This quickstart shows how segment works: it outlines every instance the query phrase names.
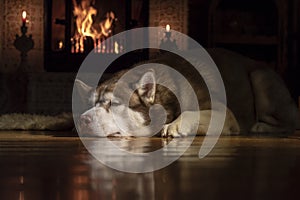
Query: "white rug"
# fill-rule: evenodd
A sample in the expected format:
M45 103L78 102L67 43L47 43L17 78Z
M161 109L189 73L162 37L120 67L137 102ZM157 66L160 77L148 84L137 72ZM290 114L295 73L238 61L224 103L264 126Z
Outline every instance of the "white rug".
M0 118L0 130L70 130L74 127L73 118L71 113L62 113L62 114L54 116L37 115L29 114L9 114L1 115Z

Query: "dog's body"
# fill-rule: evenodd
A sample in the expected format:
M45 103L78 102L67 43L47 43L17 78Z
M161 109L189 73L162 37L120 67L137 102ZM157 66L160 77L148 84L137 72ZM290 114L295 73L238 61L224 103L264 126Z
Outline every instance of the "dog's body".
M92 103L93 107L81 115L79 126L80 134L91 134L99 136L119 135L130 136L148 136L161 130L162 136L170 136L174 137L187 136L194 134L205 134L211 121L212 107L208 89L203 79L195 69L186 61L167 54L151 62L161 63L171 67L178 71L188 80L189 84L185 84L181 78L176 78L168 72L150 68L137 71L128 75L127 81L121 80L123 76L127 74L128 69L117 73L110 79L102 83L94 89L77 80L79 92L82 96L89 94L89 98ZM258 66L256 62L237 54L221 49L212 49L208 52L216 63L223 79L227 95L228 108L226 107L226 116L222 134L232 134L254 132L292 132L300 121L298 111L288 91L276 73L265 67ZM182 101L186 105L193 105L192 91L197 96L200 112L181 105ZM165 116L153 105L162 105L165 110ZM220 101L214 111L218 113L224 105Z

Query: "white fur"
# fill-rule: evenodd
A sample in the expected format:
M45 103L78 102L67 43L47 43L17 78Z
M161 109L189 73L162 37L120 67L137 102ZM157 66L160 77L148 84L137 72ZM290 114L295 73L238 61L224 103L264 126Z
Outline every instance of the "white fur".
M145 122L141 114L130 109L124 105L120 105L116 106L112 106L108 111L102 107L94 107L81 115L86 115L92 118L92 122L88 125L84 125L80 124L80 133L87 134L91 134L97 136L103 137L118 133L124 136L132 136L135 130L142 127Z

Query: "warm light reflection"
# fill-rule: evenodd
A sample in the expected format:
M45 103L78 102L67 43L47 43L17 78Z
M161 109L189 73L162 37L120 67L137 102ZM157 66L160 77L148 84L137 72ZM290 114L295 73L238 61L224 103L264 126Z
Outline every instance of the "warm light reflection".
M64 46L63 41L59 41L58 46L58 47L60 50L63 49Z
M19 197L18 200L25 200L24 193L24 191L20 191L19 193Z
M114 50L116 54L119 54L119 45L116 41L114 44L114 49L116 50Z

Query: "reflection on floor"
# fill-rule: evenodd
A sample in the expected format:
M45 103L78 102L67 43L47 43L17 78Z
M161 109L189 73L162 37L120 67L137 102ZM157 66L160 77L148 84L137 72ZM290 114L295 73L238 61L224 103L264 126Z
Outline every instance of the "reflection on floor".
M131 199L261 199L300 199L299 187L300 177L300 141L298 137L269 137L265 136L255 137L222 137L209 155L202 159L198 159L198 152L204 137L197 137L181 158L169 166L154 172L137 174L120 172L103 165L88 152L79 138L62 136L61 134L69 135L65 133L56 133L59 137L39 132L0 132L0 199L6 200L56 200ZM169 142L165 139L157 138L119 138L111 140L117 145L126 150L133 152L149 152L157 149ZM182 144L182 139L175 139L177 146L170 147L169 152L175 154ZM110 158L114 162L123 161L117 155ZM89 141L100 141L103 139L85 139Z

